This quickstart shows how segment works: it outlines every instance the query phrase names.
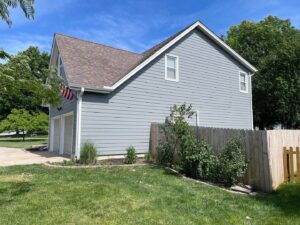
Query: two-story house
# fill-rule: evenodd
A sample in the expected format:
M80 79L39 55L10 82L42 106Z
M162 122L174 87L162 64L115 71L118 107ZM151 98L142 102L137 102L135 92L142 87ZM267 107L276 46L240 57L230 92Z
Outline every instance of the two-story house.
M76 97L72 100L64 99L62 107L58 109L50 106L49 150L64 154L68 154L79 157L81 144L88 141L96 146L99 155L125 154L127 146L133 145L139 153L147 153L149 148L150 128L151 122L164 122L169 113L170 107L174 104L191 103L197 114L199 126L246 129L253 129L251 77L257 70L236 52L227 45L209 29L201 23L197 21L154 47L141 54L115 48L59 34L55 34L52 48L50 64L57 67L59 74Z

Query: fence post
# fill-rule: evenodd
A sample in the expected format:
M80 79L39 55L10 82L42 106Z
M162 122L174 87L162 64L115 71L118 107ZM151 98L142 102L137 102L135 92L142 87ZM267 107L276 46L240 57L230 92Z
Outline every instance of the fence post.
M294 160L293 153L293 149L294 148L290 147L289 154L289 168L290 172L289 170L290 176L290 180L291 182L294 178Z
M296 154L297 168L297 179L300 183L300 154L299 147L296 147Z
M288 181L289 178L288 173L288 162L287 164L288 158L288 151L286 147L284 147L283 152L283 156L284 172L284 181Z

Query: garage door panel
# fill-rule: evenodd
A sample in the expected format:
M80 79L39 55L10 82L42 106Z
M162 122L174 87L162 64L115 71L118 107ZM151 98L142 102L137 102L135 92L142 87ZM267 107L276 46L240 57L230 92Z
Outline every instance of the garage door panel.
M54 128L53 126L53 151L58 153L59 152L60 144L61 125L61 121L60 118L56 118L58 119L54 119L53 124Z
M64 152L62 153L70 155L72 152L73 134L73 115L69 115L71 116L66 116L64 119L64 144L63 148Z

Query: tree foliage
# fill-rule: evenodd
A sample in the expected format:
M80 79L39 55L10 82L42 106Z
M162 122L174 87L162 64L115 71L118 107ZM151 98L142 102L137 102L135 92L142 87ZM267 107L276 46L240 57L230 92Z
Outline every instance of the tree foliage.
M8 114L7 118L0 123L0 131L14 131L18 132L21 131L22 133L23 140L25 140L25 134L31 133L35 131L47 132L48 128L48 115L44 113L34 113L32 114L28 111L24 109L13 109L9 115Z
M13 108L20 109L25 109L33 112L46 111L46 109L40 106L44 103L51 103L55 105L60 105L59 87L60 79L56 76L49 76L49 57L48 53L41 53L37 47L29 47L25 52L21 52L14 56L11 56L7 63L0 65L0 90L1 88L0 97L0 121L6 117L10 113ZM44 85L48 76L48 85Z
M292 26L289 20L282 20L276 17L270 16L257 23L253 22L245 21L238 25L230 28L225 39L228 45L234 49L247 60L252 64L258 68L258 72L253 76L253 99L254 121L255 125L261 128L271 128L277 124L281 124L288 128L300 128L300 36L300 32Z
M26 18L30 19L34 19L34 0L1 0L0 3L0 16L2 20L4 20L10 27L12 24L12 22L10 18L10 9L13 8L20 6L25 15Z
M156 159L159 164L177 168L182 173L189 177L220 183L226 185L230 185L238 182L239 178L243 177L246 171L247 167L245 151L244 150L242 137L235 137L228 141L226 145L219 154L214 154L212 147L203 140L199 141L194 135L194 129L189 125L188 120L192 118L194 114L191 105L184 104L179 106L175 105L171 107L170 114L171 120L166 121L166 125L162 126L163 130L163 137L158 146L157 147L157 155Z
M5 59L9 58L9 54L7 53L2 49L0 49L0 59Z
M30 19L34 19L34 0L1 0L0 3L0 18L5 21L8 24L9 28L12 24L12 22L10 18L10 13L9 9L18 7L20 5L21 8L24 13L26 18ZM2 49L0 49L0 59L7 59L9 58L9 54L7 53Z

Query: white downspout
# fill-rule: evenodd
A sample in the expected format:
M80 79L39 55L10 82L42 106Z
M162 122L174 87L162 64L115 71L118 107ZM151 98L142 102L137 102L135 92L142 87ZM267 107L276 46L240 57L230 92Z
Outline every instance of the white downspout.
M78 160L80 159L80 155L81 141L81 121L82 103L82 97L84 93L84 89L82 86L80 92L77 93L77 110L76 127L76 142L75 155L75 159Z
M250 94L251 98L250 96L251 100L250 98L251 104L250 102L251 117L251 126L252 130L254 130L254 126L253 111L253 105L252 90L252 76L255 74L249 74L250 81L250 85L248 86L250 86L251 96Z

